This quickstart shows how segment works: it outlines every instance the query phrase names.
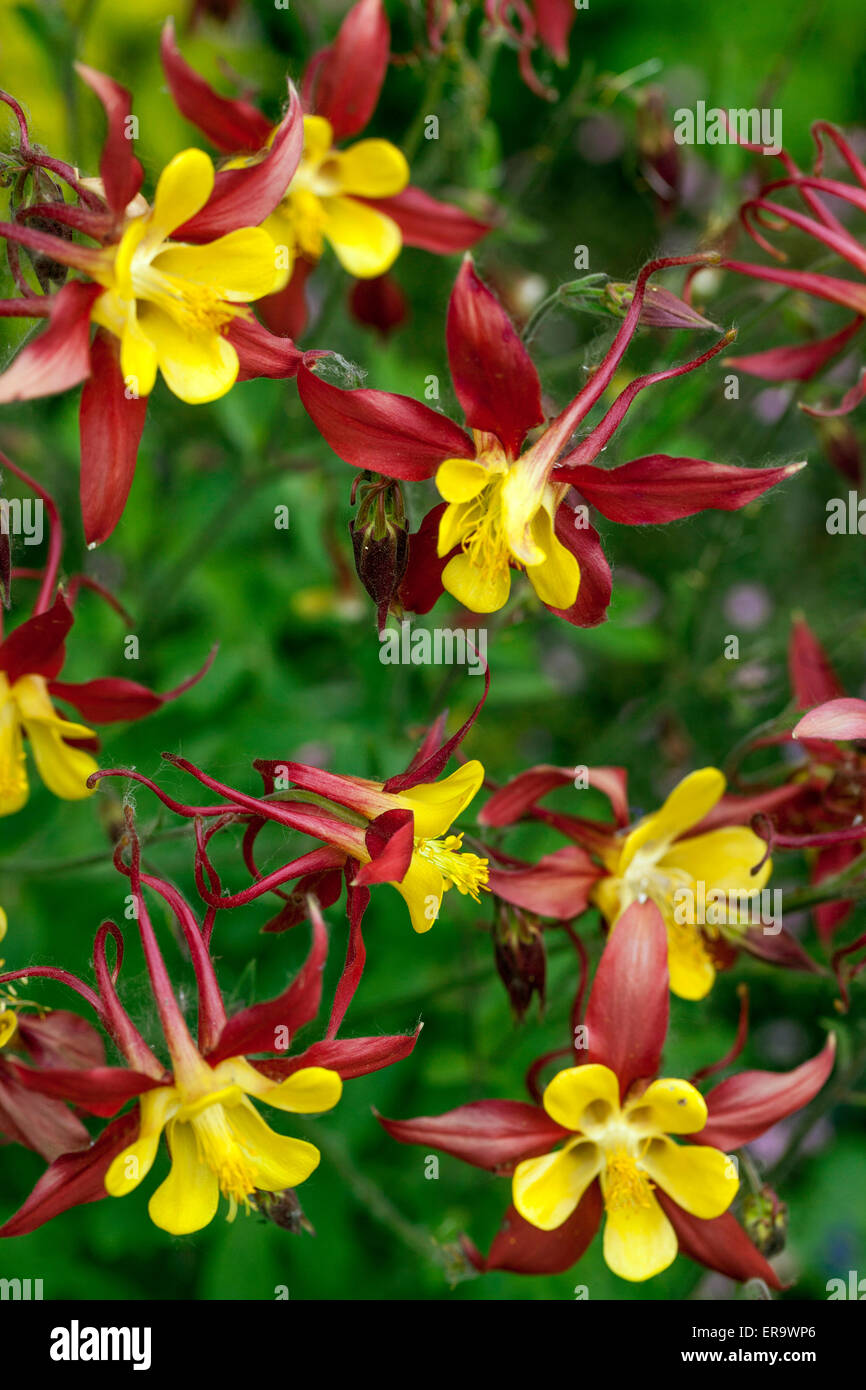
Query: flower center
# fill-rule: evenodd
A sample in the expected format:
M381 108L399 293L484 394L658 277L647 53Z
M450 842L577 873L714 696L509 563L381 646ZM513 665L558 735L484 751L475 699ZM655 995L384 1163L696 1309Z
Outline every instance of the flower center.
M159 246L156 256L133 256L131 268L131 282L134 299L152 303L170 316L184 331L192 333L218 332L238 314L236 307L228 303L210 286L182 280L159 269L158 262L159 252L170 248L173 244L167 241Z
M416 839L414 843L415 852L441 872L445 881L445 889L455 886L462 895L470 895L476 902L480 900L479 890L488 886L488 861L473 854L462 852L463 835L460 833L437 839Z
M243 1101L243 1093L239 1086L230 1086L182 1106L171 1124L188 1123L192 1125L199 1161L215 1172L221 1192L232 1204L230 1220L239 1204L249 1210L249 1198L255 1190L255 1180L258 1169L256 1157L241 1142L228 1112L235 1105Z
M647 1208L651 1205L653 1185L646 1174L639 1167L634 1155L624 1148L620 1148L606 1154L606 1164L602 1180L602 1184L606 1208L610 1211L636 1211L641 1208Z
M518 568L522 568L511 554L506 537L502 505L502 487L505 475L500 473L467 505L461 548L468 556L472 565L487 572L493 572L506 568L513 563Z

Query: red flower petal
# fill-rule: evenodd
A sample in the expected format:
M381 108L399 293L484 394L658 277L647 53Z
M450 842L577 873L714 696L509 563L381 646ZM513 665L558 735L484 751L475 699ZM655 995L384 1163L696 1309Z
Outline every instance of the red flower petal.
M229 1018L215 1046L207 1055L212 1066L225 1058L276 1050L276 1029L286 1028L291 1036L317 1015L321 999L322 976L328 948L327 932L320 912L316 909L311 913L312 929L312 946L304 966L289 986L278 996L260 1004L250 1006Z
M696 1142L713 1146L725 1151L737 1148L757 1138L774 1124L808 1104L824 1084L833 1068L836 1046L832 1033L820 1053L790 1072L778 1073L754 1070L740 1073L725 1080L711 1090L705 1097L709 1114L706 1127L690 1137Z
M419 188L410 185L400 193L387 198L358 200L390 217L401 229L404 245L423 249L436 254L453 254L469 250L491 230L492 224L473 217L454 204L437 200Z
M491 891L504 900L528 911L565 921L570 920L587 909L592 888L603 872L593 861L588 853L576 846L566 846L542 857L536 864L517 868L490 867L488 885Z
M172 233L174 240L198 242L209 241L239 228L257 226L266 219L282 200L299 164L303 149L303 118L299 99L294 88L289 86L289 109L277 129L270 147L259 161L244 168L228 169L217 172L211 196L202 210Z
M688 1215L659 1188L655 1194L676 1232L680 1253L708 1268L741 1282L754 1278L763 1279L772 1289L781 1290L783 1286L777 1274L749 1239L730 1211L710 1221Z
M612 575L596 530L588 523L576 526L576 519L584 520L574 512L571 501L567 499L558 507L555 520L555 534L564 546L574 554L580 567L580 584L575 602L567 609L556 609L546 605L556 615L579 627L594 627L605 621L612 594Z
M851 697L830 700L815 707L803 716L792 731L793 737L805 739L821 739L835 741L859 740L866 738L866 701Z
M266 326L273 334L297 340L301 338L306 327L309 313L306 296L306 281L316 265L299 255L295 260L290 280L283 290L257 301L256 308Z
M524 1102L505 1100L483 1100L470 1103L440 1115L406 1120L395 1120L376 1115L379 1121L391 1137L403 1143L415 1143L439 1149L475 1166L491 1170L510 1168L523 1159L546 1154L570 1133L557 1124L540 1107Z
M790 347L780 347L750 355L725 358L725 365L769 381L808 380L835 356L839 354L863 323L863 319L858 316L844 328L828 338Z
M140 1094L158 1086L160 1082L151 1077L127 1068L105 1066L87 1069L55 1067L43 1070L28 1067L11 1058L7 1061L20 1083L30 1091L59 1100L72 1102L95 1115L107 1117L114 1115L124 1104Z
M62 1103L34 1093L20 1084L4 1066L0 1071L0 1133L5 1141L20 1144L35 1151L50 1163L61 1154L89 1148L90 1136L81 1121Z
M859 856L862 846L856 843L831 845L819 850L810 871L810 883L819 884L825 879L842 871ZM848 917L854 905L851 901L842 900L820 904L815 909L816 925L820 939L826 944L830 942L837 930Z
M667 959L667 937L660 911L651 901L632 903L612 930L598 966L589 999L585 1020L588 1033L588 1061L605 1065L618 1075L623 1097L636 1079L656 1076L667 1031L669 1011L669 983Z
M806 711L816 705L844 696L844 691L823 648L803 617L797 616L792 625L788 653L788 662L791 685L798 706Z
M225 153L232 154L244 151L254 154L266 147L272 127L268 119L247 101L227 99L218 94L182 57L176 42L173 19L168 19L163 28L160 45L162 62L171 94L180 112L203 132L215 147Z
M444 459L451 457L475 457L475 447L468 435L445 416L408 397L371 389L343 390L333 386L301 364L298 375L298 388L302 403L316 426L335 453L353 466L398 479L417 480L431 477Z
M177 698L203 678L212 664L217 651L215 647L201 669L175 689L164 694L157 693L138 683L120 678L103 678L83 683L68 683L53 681L50 686L50 694L73 705L87 722L106 723L136 720L144 717Z
M550 765L538 765L520 774L494 793L479 815L480 824L492 826L502 826L511 824L518 819L549 791L558 786L574 784L577 769L557 767ZM585 768L589 785L602 791L608 796L615 815L617 825L624 826L630 821L626 787L627 777L626 769L615 767Z
M237 317L232 320L227 333L228 340L236 350L240 364L238 382L257 378L286 379L295 377L303 355L295 346L290 337L282 335L276 336L255 320Z
M370 862L361 866L354 878L355 885L401 881L409 868L414 848L414 817L411 811L395 809L384 813L373 820L365 835L367 849L372 857Z
M64 643L73 622L73 616L62 593L58 593L51 609L27 620L12 632L0 646L0 666L11 686L23 675L41 675L49 679L58 673L63 664L65 654Z
M105 1049L101 1034L80 1015L59 1008L43 1016L24 1013L18 1015L18 1034L32 1060L41 1067L66 1066L90 1067L105 1065Z
M133 480L138 450L147 408L147 397L128 397L112 337L100 329L95 335L91 349L92 374L82 393L79 417L81 452L81 503L86 543L91 546L101 543L111 535L123 512Z
M346 1039L335 1039L314 1043L296 1058L262 1063L261 1070L276 1078L290 1075L301 1068L319 1066L337 1071L344 1080L368 1074L394 1064L409 1056L413 1050L421 1029L420 1023L415 1033L407 1035L377 1036Z
M657 524L687 517L708 509L737 510L805 467L802 463L762 469L750 469L692 458L652 455L637 459L613 469L602 469L592 465L578 465L557 471L556 478L565 477L608 519L625 524Z
M471 428L488 432L498 437L510 458L516 458L528 431L543 421L540 385L534 365L501 304L477 276L471 259L467 256L459 272L449 301L446 336L450 367L456 393Z
M104 291L100 285L71 280L49 302L49 322L42 332L20 350L6 371L0 374L0 403L32 399L59 393L76 386L91 374L90 338L90 312L93 301Z
M55 1160L39 1180L24 1204L0 1229L0 1238L28 1234L49 1220L74 1206L95 1201L107 1196L104 1184L105 1175L114 1157L125 1149L138 1133L139 1116L137 1109L112 1121L92 1147L80 1153L65 1154Z
M390 39L388 19L381 0L360 0L350 10L341 24L334 44L315 57L309 82L305 81L305 97L317 114L326 117L332 125L336 140L355 134L366 126L376 107L388 66Z
M134 146L129 136L127 123L131 109L130 92L109 77L81 63L75 63L77 72L96 94L104 107L108 123L107 133L100 161L100 172L108 204L118 218L122 217L128 204L139 193L143 180L143 168L133 152Z
M410 533L407 565L398 595L400 604L406 611L421 614L429 612L443 593L442 576L446 564L456 550L445 556L439 558L438 551L439 524L447 504L443 502L427 513L416 532Z
M502 1227L493 1242L486 1260L478 1261L472 1258L472 1251L463 1246L472 1262L483 1271L501 1269L524 1274L552 1274L564 1272L578 1262L597 1232L604 1211L599 1182L594 1181L586 1191L573 1215L554 1231L542 1231L524 1220L512 1205L506 1213Z

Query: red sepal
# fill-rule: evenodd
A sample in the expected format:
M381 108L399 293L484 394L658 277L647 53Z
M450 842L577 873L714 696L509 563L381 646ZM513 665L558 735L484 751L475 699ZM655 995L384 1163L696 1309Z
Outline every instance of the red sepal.
M90 1148L82 1152L63 1155L56 1159L42 1176L22 1206L0 1229L0 1238L27 1234L71 1207L99 1200L108 1195L105 1188L105 1175L113 1159L133 1141L139 1130L139 1115L137 1109L114 1120Z
M588 1037L587 1061L607 1066L618 1075L623 1098L633 1082L640 1078L654 1077L658 1070L669 1019L669 982L667 958L667 934L659 909L649 900L632 904L613 927L598 966L589 999L585 1019Z
M752 1243L733 1215L728 1212L714 1219L707 1220L688 1215L659 1187L655 1194L676 1232L680 1253L702 1265L739 1282L755 1278L763 1280L773 1289L780 1290L784 1287L775 1271Z
M91 374L90 328L90 311L95 299L104 292L101 286L81 281L71 281L49 300L49 323L38 336L20 350L6 371L0 374L0 403L28 400L59 393L78 385Z
M175 103L182 115L201 130L215 147L227 155L240 152L256 153L266 147L272 128L268 119L247 101L222 97L183 59L177 46L173 20L169 18L163 28L160 47L162 62L169 88Z
M79 415L81 458L81 503L86 543L91 546L101 543L111 535L123 512L133 480L138 450L147 408L147 397L128 397L113 337L99 328L91 346L91 375L82 392Z
M62 593L58 592L51 608L23 622L0 645L0 671L4 672L10 685L25 675L39 675L50 679L59 673L65 658L65 639L73 623L73 615Z
M494 1171L510 1170L519 1161L548 1153L571 1133L550 1118L542 1108L525 1102L506 1100L480 1100L436 1116L419 1117L409 1120L394 1120L377 1115L378 1120L389 1134L399 1142L420 1144L439 1149L475 1166Z
M835 1057L835 1037L831 1034L823 1048L816 1056L789 1072L745 1071L728 1078L712 1089L705 1097L709 1114L706 1127L690 1137L696 1142L713 1146L725 1151L737 1148L757 1138L778 1121L807 1105L823 1086L833 1068Z
M381 0L358 0L343 20L333 45L314 56L304 80L305 99L310 108L330 121L337 140L354 135L366 126L376 108L388 65L390 41L389 23Z
M512 1205L507 1211L501 1228L494 1240L486 1260L482 1259L470 1244L464 1240L463 1246L468 1258L482 1272L500 1269L523 1274L556 1274L568 1270L580 1259L598 1231L603 1213L603 1203L599 1183L595 1180L586 1191L574 1213L559 1227L552 1231L543 1231L525 1221Z
M76 63L77 72L96 94L105 109L108 127L100 161L100 173L105 192L106 200L118 219L122 218L127 206L138 193L143 181L143 169L133 150L133 142L129 137L127 123L131 110L131 98L128 91L108 76L80 63Z

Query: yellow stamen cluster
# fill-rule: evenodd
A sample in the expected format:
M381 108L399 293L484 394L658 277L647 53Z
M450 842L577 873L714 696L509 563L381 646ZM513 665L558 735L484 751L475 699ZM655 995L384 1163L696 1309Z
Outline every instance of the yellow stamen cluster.
M436 867L443 875L446 890L454 885L462 895L469 894L477 903L481 888L487 888L489 873L488 861L473 854L462 852L463 833L459 833L438 839L416 839L414 843L415 851L428 862Z
M625 1149L619 1149L606 1155L606 1165L602 1182L606 1207L608 1211L636 1210L650 1207L653 1185L646 1174L638 1167L635 1157Z
M489 573L507 567L511 564L519 565L510 552L505 533L502 506L502 487L505 474L499 474L471 501L467 503L464 524L466 529L461 540L461 548L467 554L472 565Z

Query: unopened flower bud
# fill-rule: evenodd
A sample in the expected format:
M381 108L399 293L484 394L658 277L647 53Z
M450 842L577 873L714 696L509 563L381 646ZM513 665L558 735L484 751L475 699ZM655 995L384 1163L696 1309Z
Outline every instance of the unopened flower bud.
M764 1184L759 1193L748 1196L743 1203L743 1220L747 1233L762 1254L769 1257L779 1253L785 1248L788 1225L788 1209L769 1185Z
M546 977L546 954L541 930L537 918L505 903L500 903L496 920L492 927L495 961L498 972L506 988L516 1021L522 1023L534 994L538 994L540 1008L544 1006Z
M383 631L407 567L408 559L408 530L400 487L386 478L375 480L367 473L357 515L350 524L356 570L367 592L377 605L377 619L379 631Z
M302 1230L315 1236L315 1230L303 1211L294 1189L288 1188L278 1192L269 1192L257 1190L251 1198L251 1203L262 1216L280 1228L298 1235Z

